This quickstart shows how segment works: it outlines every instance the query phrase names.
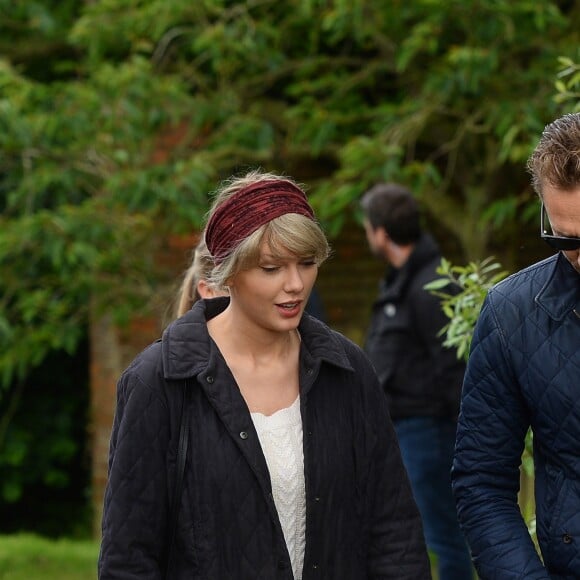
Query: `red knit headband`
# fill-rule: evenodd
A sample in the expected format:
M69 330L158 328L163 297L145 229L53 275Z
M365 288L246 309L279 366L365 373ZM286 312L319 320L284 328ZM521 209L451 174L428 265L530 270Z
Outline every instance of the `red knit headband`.
M276 218L289 213L300 214L314 220L314 213L308 202L304 192L296 185L286 180L263 180L252 184L235 193L215 209L207 224L205 232L205 239L209 250L216 264L221 263L235 247L239 243L265 224Z

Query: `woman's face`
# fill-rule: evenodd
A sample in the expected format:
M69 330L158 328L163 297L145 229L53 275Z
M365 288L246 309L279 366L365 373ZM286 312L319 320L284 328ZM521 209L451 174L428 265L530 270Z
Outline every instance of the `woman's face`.
M312 257L299 257L284 250L274 255L266 241L261 243L258 264L252 268L238 272L230 282L231 308L248 321L271 331L282 332L295 329L297 327L316 279L319 268Z

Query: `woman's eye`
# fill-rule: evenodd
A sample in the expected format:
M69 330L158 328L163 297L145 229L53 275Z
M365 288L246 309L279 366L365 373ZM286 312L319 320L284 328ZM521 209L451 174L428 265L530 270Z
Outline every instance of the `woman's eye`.
M280 268L276 266L261 266L262 271L266 272L267 273L271 273L275 272Z
M316 263L314 259L310 259L302 261L301 260L301 265L308 267L310 267L316 265Z

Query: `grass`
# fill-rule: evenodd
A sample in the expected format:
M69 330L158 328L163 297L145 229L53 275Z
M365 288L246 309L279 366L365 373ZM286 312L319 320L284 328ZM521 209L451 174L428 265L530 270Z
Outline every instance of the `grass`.
M67 539L53 540L44 538L31 534L0 535L0 580L95 580L97 576L96 570L99 545L96 541ZM431 555L433 579L437 580L436 563L435 556Z
M97 576L96 567L99 547L97 542L86 540L51 540L28 534L0 535L0 580L95 580Z

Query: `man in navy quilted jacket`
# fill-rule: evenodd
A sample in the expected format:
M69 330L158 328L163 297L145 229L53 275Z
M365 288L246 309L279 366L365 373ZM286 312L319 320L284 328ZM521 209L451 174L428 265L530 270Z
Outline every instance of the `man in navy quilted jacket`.
M492 288L486 299L476 326L464 385L452 477L460 522L469 542L480 579L571 580L580 577L580 113L564 115L547 126L527 165L541 202L541 237L558 253L513 275ZM537 554L517 504L520 476L519 469L526 433L530 426L534 435L535 484L537 536L542 556Z

